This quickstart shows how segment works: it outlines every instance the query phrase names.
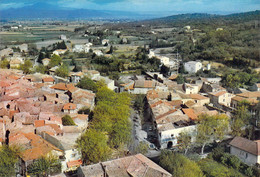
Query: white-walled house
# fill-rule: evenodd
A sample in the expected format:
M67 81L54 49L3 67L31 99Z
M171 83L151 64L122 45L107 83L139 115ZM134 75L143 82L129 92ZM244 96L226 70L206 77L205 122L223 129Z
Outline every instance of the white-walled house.
M168 123L168 125L164 124L158 125L159 137L159 142L161 146L161 149L169 148L177 145L177 138L181 132L186 132L192 135L196 132L196 125L183 126L183 127L176 128L173 124L174 123Z
M208 93L210 100L211 103L213 103L213 105L218 107L220 105L229 106L227 107L231 106L231 100L235 95L232 94L225 91L221 91L217 92L212 92Z
M185 63L184 62L184 67L185 71L186 71L191 74L196 73L201 69L202 69L202 63L198 61L190 61Z
M185 83L183 86L184 90L186 94L197 94L199 91L199 86L195 84L189 84Z
M164 56L156 56L159 60L160 58L161 63L165 65L165 66L169 66L170 60L168 57Z
M80 153L77 149L76 146L76 141L80 135L80 133L66 133L65 135L59 136L53 136L43 132L42 135L43 138L50 143L55 146L63 150L63 157L61 160L61 170L62 172L71 170L75 170L76 166L79 165L78 166L82 164ZM74 164L75 166L71 165L70 161L71 162L75 161L79 163L75 163ZM80 163L81 163L81 164L77 164Z
M88 53L90 50L91 45L92 47L92 43L87 43L83 45L81 44L76 44L73 48L73 52L77 52L78 53L83 52Z
M260 140L254 141L249 140L245 138L240 137L236 137L229 143L230 145L230 152L231 154L236 156L243 162L249 165L254 165L258 163L259 165L260 161L260 150L259 152L260 146Z
M48 58L44 58L42 61L42 62L44 66L48 66L50 61L52 60Z
M66 49L58 49L54 51L53 52L53 56L54 54L59 56L59 55L63 54L68 50Z

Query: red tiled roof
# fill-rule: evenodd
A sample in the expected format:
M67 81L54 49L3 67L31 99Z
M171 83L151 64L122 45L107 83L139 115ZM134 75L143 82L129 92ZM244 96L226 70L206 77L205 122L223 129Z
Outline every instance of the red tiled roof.
M192 120L197 120L197 115L195 114L193 109L187 108L183 108L182 110L184 113L185 114Z
M178 110L175 109L173 110L171 110L163 114L156 117L156 120L160 119L175 112Z
M66 84L64 83L59 83L54 85L51 87L51 88L59 90L65 90L63 91L67 90Z
M177 74L175 74L171 75L168 79L170 80L174 80L179 76Z
M137 88L154 88L155 86L155 82L151 80L139 80L135 81L134 87Z
M81 160L73 160L75 161L71 161L67 162L67 164L68 168L75 167L75 166L79 166L83 163L82 162Z
M247 92L239 94L236 95L238 96L248 98L255 98L260 97L260 91L255 91L257 92Z
M47 77L42 79L44 83L45 82L54 82L55 80L51 77Z
M163 103L162 99L161 101L160 99L159 101L150 105L151 108L155 107Z
M63 107L64 110L75 110L77 106L76 104L70 103L66 103Z
M227 93L226 91L222 91L218 92L212 95L216 96L220 96Z
M198 100L209 99L209 98L199 94L189 94L189 96L193 99Z
M34 121L34 125L37 129L37 127L41 127L45 125L45 120L36 120Z

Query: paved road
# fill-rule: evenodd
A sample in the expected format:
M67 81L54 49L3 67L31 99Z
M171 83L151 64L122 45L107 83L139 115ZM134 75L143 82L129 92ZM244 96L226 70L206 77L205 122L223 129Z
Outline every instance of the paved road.
M149 145L151 143L146 140L147 136L147 132L145 132L142 128L140 116L137 110L131 110L131 114L130 117L132 124L132 141L129 146L129 150L133 155L135 152L135 150L138 146L141 141L145 142ZM150 158L158 157L160 155L160 151L159 150L155 150L149 149L147 154L145 155Z

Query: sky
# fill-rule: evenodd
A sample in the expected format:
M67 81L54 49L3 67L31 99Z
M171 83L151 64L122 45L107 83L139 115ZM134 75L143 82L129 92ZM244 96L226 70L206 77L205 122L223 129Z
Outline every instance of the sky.
M147 13L152 12L162 12L177 13L192 13L196 12L207 13L212 13L219 12L226 13L243 12L256 10L260 10L260 0L0 0L0 9L16 8L25 6L39 2L45 2L49 3L63 7L91 9L100 10L113 10L122 11L145 12Z

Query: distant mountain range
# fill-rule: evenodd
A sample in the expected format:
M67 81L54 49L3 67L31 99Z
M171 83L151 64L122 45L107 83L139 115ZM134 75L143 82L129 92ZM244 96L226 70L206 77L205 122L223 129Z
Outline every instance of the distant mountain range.
M250 12L242 13L227 15L215 15L203 13L183 14L176 15L160 18L155 19L154 18L162 16L163 14L152 12L146 13L148 14L143 13L119 11L98 10L84 9L77 9L61 7L59 6L46 3L36 3L34 4L19 8L13 8L4 10L0 10L0 20L25 19L60 19L58 20L65 19L74 19L72 20L79 19L112 19L116 20L117 19L131 19L138 20L149 19L153 19L152 21L161 22L169 22L188 21L198 19L206 19L204 20L213 19L219 19L223 18L228 19L236 18L238 19L242 18L243 19L247 18L250 19L255 18L259 20L260 10Z
M111 11L101 10L81 9L65 8L46 3L35 3L37 4L29 5L24 7L18 8L12 8L4 10L0 10L0 20L7 19L60 19L128 19L145 18L145 15L141 15L137 13L128 12L120 11Z

